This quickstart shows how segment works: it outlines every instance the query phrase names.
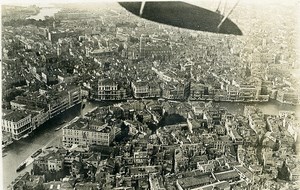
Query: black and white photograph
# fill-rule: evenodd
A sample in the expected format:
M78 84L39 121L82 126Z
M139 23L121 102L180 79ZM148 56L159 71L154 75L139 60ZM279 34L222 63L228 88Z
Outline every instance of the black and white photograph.
M185 0L179 1L153 0L1 0L1 7L1 115L1 138L0 189L7 190L296 190L300 189L300 103L300 0Z

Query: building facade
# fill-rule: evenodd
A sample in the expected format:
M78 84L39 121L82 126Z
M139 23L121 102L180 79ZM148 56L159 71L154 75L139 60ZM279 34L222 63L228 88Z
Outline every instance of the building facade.
M74 144L81 145L104 145L109 146L112 141L113 141L115 137L116 131L115 127L109 125L104 123L93 121L89 121L81 118L69 125L63 129L63 143L65 146L69 146Z
M102 79L98 81L98 99L101 100L122 100L126 98L126 90L118 84L112 80L110 79Z
M22 138L22 136L23 136L31 132L32 131L31 118L31 114L28 113L24 111L14 111L2 117L2 131L8 132L12 134L12 138L15 140L18 140Z
M148 98L149 96L149 87L148 82L138 81L140 82L132 82L131 85L133 92L134 97L137 98Z

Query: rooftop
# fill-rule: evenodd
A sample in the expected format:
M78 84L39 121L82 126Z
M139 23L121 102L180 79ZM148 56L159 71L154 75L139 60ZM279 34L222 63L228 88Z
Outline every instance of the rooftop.
M222 189L228 189L230 188L230 184L226 181L222 181L218 182L208 185L202 187L201 186L202 190L207 190Z
M99 121L89 120L81 118L79 119L73 123L72 123L65 128L63 129L70 129L75 130L88 131L103 132L107 133L111 131L111 127L104 123Z
M107 78L105 79L100 79L99 81L99 85L108 86L115 86L116 84L116 82L111 79Z
M4 116L3 115L3 119L8 121L17 122L30 115L30 114L24 111L21 111L17 110L19 111L14 111Z
M220 181L225 180L227 180L235 178L240 177L240 176L237 171L233 170L231 170L227 171L218 173L215 173L215 175L216 179Z
M182 189L187 189L195 187L199 187L205 184L214 182L215 180L211 175L211 174L207 173L209 174L200 175L202 176L193 177L189 177L178 179L178 183L184 188Z

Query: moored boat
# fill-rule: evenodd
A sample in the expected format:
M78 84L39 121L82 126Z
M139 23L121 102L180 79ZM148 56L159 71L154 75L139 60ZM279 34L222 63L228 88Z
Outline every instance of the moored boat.
M16 171L18 172L22 170L26 167L27 162L25 161L23 162L17 167Z
M24 134L26 135L22 136L22 138L26 138L30 135L28 134Z
M33 158L34 158L39 155L42 151L42 149L38 149L38 150L30 156Z
M64 120L59 123L61 125L66 123L67 121Z

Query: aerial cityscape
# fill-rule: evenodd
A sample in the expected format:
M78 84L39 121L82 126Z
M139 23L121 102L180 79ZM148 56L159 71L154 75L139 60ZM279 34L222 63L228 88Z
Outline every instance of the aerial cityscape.
M300 2L294 1L283 3L278 1L265 3L252 3L242 0L228 17L241 29L243 35L233 35L187 29L147 20L129 12L116 1L60 3L17 5L19 4L1 4L2 33L1 37L2 95L2 152L2 179L0 189L19 190L214 190L269 190L278 189L295 190L300 188L300 146L298 138L300 131L300 53L298 44L300 22L296 19ZM217 7L225 13L232 5L204 0L193 4L215 11Z

